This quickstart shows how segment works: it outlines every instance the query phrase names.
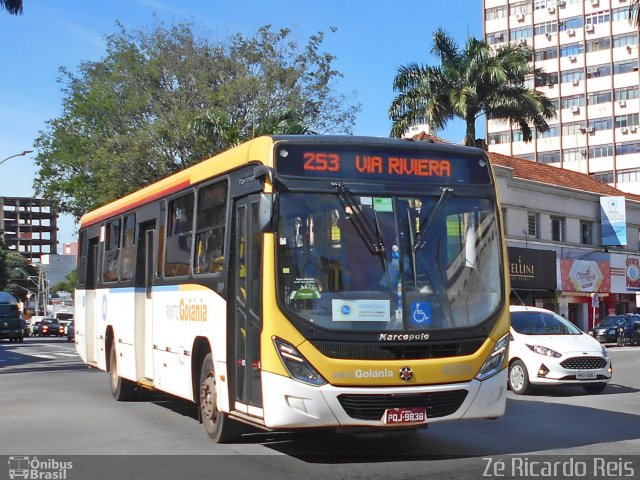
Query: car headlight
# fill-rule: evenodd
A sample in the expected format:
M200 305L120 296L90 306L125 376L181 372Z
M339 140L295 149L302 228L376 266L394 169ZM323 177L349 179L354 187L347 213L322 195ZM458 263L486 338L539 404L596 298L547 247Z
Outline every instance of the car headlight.
M327 383L325 379L320 375L302 355L297 349L288 343L281 339L274 337L274 344L282 362L292 378L301 382L312 385L317 386L323 385Z
M475 377L475 379L482 381L491 377L498 373L501 369L508 351L508 346L510 335L510 333L508 333L500 338L485 362Z
M563 355L549 348L543 346L526 344L527 347L532 351L538 354L546 356L555 358L559 358Z

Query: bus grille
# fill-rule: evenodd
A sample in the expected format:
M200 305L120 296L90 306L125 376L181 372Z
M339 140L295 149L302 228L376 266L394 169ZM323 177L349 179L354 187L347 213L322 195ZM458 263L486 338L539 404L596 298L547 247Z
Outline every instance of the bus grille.
M399 394L395 395L389 394L368 395L360 394L342 394L337 397L344 410L351 418L363 420L381 420L386 409L395 408L427 407L427 418L435 418L450 415L456 412L467 396L468 390L461 389L457 390L416 394Z
M568 369L599 369L604 368L606 364L606 360L601 357L595 357L575 357L569 358L565 360L560 364L563 368Z
M463 356L472 354L478 350L484 342L485 338L474 338L460 341L436 342L425 344L392 344L337 342L310 340L313 345L324 355L330 358L356 360L409 360Z

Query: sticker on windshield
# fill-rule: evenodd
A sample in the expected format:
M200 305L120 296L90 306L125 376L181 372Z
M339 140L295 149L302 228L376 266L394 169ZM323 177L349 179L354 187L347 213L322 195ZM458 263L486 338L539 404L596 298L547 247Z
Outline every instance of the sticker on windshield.
M377 212L388 212L392 213L393 209L392 198L374 198L374 210Z
M316 279L312 278L296 278L294 281L295 289L291 292L290 297L291 300L313 300L321 298L320 291Z
M432 322L431 311L431 302L412 302L411 305L411 315L410 320L412 325L417 326L430 326Z
M379 321L390 322L390 300L350 300L332 299L332 321Z

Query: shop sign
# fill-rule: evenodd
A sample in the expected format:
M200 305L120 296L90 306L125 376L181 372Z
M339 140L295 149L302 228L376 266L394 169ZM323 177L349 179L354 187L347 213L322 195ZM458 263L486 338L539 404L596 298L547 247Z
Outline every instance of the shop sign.
M620 196L614 197L600 197L601 211L602 241L602 245L627 245L626 224L626 210L625 197Z
M565 291L582 292L610 292L610 276L609 263L590 260L566 260L561 260L562 289Z
M509 268L511 283L511 287L515 289L532 290L556 290L557 283L556 264L556 254L554 251L508 247L509 263Z
M627 256L626 261L626 285L628 290L640 290L640 257L634 256Z

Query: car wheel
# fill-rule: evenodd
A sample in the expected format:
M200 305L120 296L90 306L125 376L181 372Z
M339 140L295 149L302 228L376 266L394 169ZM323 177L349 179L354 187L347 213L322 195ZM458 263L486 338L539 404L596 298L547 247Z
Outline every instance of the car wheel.
M516 360L509 366L509 386L512 392L519 395L526 394L531 391L531 386L529 381L527 368L522 361Z
M135 383L123 378L118 375L116 346L114 341L111 348L109 358L109 376L111 389L113 397L118 401L124 401L131 400L135 397L136 389Z
M583 388L587 394L597 394L602 393L605 389L607 385L606 383L597 383L593 384L583 385Z
M207 353L203 361L200 373L199 390L199 405L201 418L207 434L212 441L218 443L228 443L237 439L242 434L242 425L229 418L227 414L218 410L217 403L217 384L214 372L211 353Z

